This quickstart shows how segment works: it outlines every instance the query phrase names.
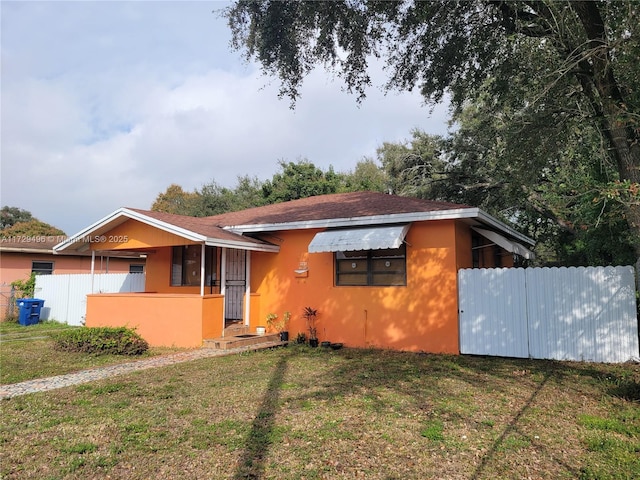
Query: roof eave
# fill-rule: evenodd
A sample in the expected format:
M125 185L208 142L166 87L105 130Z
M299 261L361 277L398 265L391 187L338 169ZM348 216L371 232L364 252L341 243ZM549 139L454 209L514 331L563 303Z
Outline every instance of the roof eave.
M499 229L506 233L514 238L533 246L535 245L535 241L527 236L522 234L513 228L504 223L481 210L477 208L478 212L478 220L486 224Z
M0 252L9 253L20 253L43 254L49 254L49 255L54 253L52 249L34 249L19 247L0 247Z
M257 243L250 243L239 241L226 240L216 239L207 239L205 242L206 245L211 246L227 248L232 248L251 251L268 252L274 252L276 253L280 251L280 247L276 245L265 244Z
M66 250L79 250L87 243L84 239L98 233L103 229L115 227L128 219L133 219L167 232L195 242L203 242L207 240L206 236L202 235L157 219L152 218L126 208L121 208L117 210L53 247L54 253L60 253Z
M463 208L459 209L425 212L418 212L395 214L376 215L357 217L349 217L293 222L235 225L231 225L222 227L237 233L255 233L272 231L306 229L325 228L338 228L342 227L376 225L403 223L408 223L416 221L472 218L477 216L478 208Z
M495 228L512 237L530 245L536 245L534 240L520 233L511 227L476 207L463 208L425 212L417 212L366 216L360 217L349 217L293 222L255 224L231 225L222 228L241 234L248 233L255 233L285 230L354 227L360 226L405 223L420 221L467 219L475 219L484 224Z
M100 233L116 226L129 219L135 220L158 229L181 237L187 240L208 245L256 251L279 252L279 246L237 240L212 238L143 214L126 208L121 208L53 247L53 253L60 254L86 250L90 242L84 241L88 237L94 237Z

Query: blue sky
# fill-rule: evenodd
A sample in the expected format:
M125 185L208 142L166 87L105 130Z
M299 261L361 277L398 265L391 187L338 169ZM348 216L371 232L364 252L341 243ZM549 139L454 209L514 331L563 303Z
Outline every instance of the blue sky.
M1 168L0 203L29 210L39 219L73 234L122 206L149 209L157 195L174 182L190 191L212 181L233 188L239 174L268 179L278 170L278 160L293 161L304 158L325 169L332 165L336 171L351 171L359 160L372 156L383 142L408 139L412 128L443 135L447 130L445 105L430 111L417 93L383 93L380 88L386 78L379 63L371 68L374 84L362 106L342 89L342 84L323 70L317 70L305 82L297 108L291 111L288 100L277 99L278 80L264 77L257 65L244 63L240 54L229 49L230 34L224 20L213 12L227 3L212 1L139 1L131 2L43 1L1 1Z

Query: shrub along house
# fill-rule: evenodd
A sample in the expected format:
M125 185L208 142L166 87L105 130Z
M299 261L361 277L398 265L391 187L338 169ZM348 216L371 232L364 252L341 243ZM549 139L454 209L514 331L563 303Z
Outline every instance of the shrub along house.
M459 353L457 271L462 268L512 266L516 257L532 258L533 254L524 245L533 245L533 241L475 207L367 192L318 196L208 217L198 218L127 208L119 209L55 247L57 252L68 252L88 243L95 254L122 250L146 253L146 293L88 295L86 325L91 326L133 326L152 345L194 347L202 345L203 340L223 336L226 327L239 321L253 331L272 313L292 312L290 334L306 331L302 311L307 305L318 310L318 338L356 347L377 347L414 351Z

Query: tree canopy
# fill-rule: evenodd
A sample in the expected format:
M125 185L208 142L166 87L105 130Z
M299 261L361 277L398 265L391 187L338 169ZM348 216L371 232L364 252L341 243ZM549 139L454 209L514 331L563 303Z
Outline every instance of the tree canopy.
M373 1L357 0L326 2L302 1L237 1L225 11L233 36L232 45L249 60L258 60L265 73L281 80L280 94L295 103L305 76L319 64L334 71L361 102L371 81L367 68L372 58L384 58L389 75L386 88L404 90L419 89L427 102L438 102L448 95L456 119L461 119L471 106L479 107L477 113L497 115L502 121L490 157L476 155L474 163L485 171L485 195L501 190L493 180L509 177L514 201L526 200L531 212L540 205L541 189L531 188L538 179L547 188L551 177L570 179L573 186L558 196L565 196L573 190L584 207L590 201L600 205L603 215L595 220L620 215L625 224L625 238L634 245L635 256L640 256L640 79L638 63L640 56L640 1L526 1L472 0L464 2L436 1ZM458 136L452 154L458 154L466 141ZM416 165L410 172L426 171L427 165ZM471 156L463 160L469 173ZM478 139L466 139L469 147ZM466 182L467 193L475 189ZM475 117L476 122L491 121Z
M15 207L4 206L0 211L1 224L0 233L1 238L19 237L52 236L65 235L65 232L51 225L34 218L29 211Z
M548 162L541 169L527 169L523 158L506 154L504 142L496 139L517 134L508 130L512 123L497 116L487 115L480 104L468 108L459 120L459 128L447 138L429 135L414 129L411 139L396 143L386 142L377 150L377 158L390 190L397 194L477 206L504 222L516 225L520 231L536 239L537 264L581 265L626 264L635 263L633 244L621 211L622 206L595 191L593 186L602 185L611 173L602 168L587 168L588 164L581 164L581 157L594 155L599 146L587 143L576 150L574 140L567 138L566 155ZM542 162L544 147L540 153L525 147L531 157L526 162ZM519 134L520 141L525 142L525 138Z
M325 171L304 158L295 162L279 161L279 169L270 180L262 181L249 177L238 177L235 188L222 187L213 180L199 189L189 192L177 185L170 185L164 193L160 193L152 206L153 210L193 216L205 216L315 195L351 191L377 191L477 206L507 223L514 224L524 233L536 239L537 264L587 265L626 264L634 261L633 243L621 212L621 204L594 190L592 186L606 181L609 172L600 168L590 169L580 164L582 156L594 155L600 145L586 143L575 151L575 142L567 137L567 154L537 170L521 169L516 162L524 159L505 154L505 142L495 139L517 134L508 130L512 122L499 116L488 115L483 104L468 106L458 119L459 129L446 138L427 134L419 130L412 130L410 138L397 142L384 142L377 150L375 158L363 158L352 171L336 172L330 167ZM585 132L571 128L568 135L581 136Z
M263 183L262 188L263 196L266 203L276 203L319 195L334 193L343 190L343 177L335 173L331 166L326 172L317 167L307 160L303 159L297 162L279 162L281 172L275 174L272 179Z
M262 181L255 177L239 176L235 188L223 187L213 180L192 192L185 192L180 185L170 185L165 192L159 194L152 206L152 210L203 217L260 206L267 204L298 199L310 196L345 191L349 189L360 189L361 185L356 179L347 183L348 174L336 174L331 166L325 171L305 159L301 159L296 162L279 161L279 171L274 174L270 180Z
M16 223L29 221L33 219L31 212L17 207L3 206L0 212L0 230L3 230L12 226Z

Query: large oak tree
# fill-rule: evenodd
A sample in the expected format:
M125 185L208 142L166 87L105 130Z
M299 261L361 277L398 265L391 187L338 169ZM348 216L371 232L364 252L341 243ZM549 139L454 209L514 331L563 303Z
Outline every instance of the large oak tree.
M383 58L389 74L387 88L403 90L419 89L427 102L438 102L448 96L457 115L470 103L488 95L498 111L508 105L511 118L519 118L522 126L531 130L526 136L534 138L540 121L548 127L538 132L547 159L564 154L566 145L543 138L553 126L564 127L563 119L579 120L589 127L583 130L599 137L602 146L596 158L582 157L589 170L600 163L613 166L618 177L599 187L597 195L607 195L620 205L631 237L635 239L635 252L640 257L640 96L638 62L640 58L640 3L633 1L427 1L374 1L356 0L325 2L305 1L241 1L235 3L225 11L233 36L232 46L244 53L247 60L258 60L267 75L277 76L281 81L280 94L296 102L304 77L320 64L343 78L348 89L363 99L371 82L367 67L373 58ZM537 156L529 168L538 173L548 165ZM528 87L517 89L521 97L514 103L513 84Z

